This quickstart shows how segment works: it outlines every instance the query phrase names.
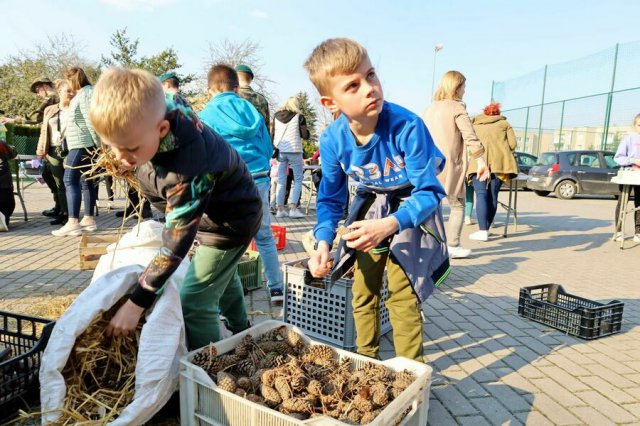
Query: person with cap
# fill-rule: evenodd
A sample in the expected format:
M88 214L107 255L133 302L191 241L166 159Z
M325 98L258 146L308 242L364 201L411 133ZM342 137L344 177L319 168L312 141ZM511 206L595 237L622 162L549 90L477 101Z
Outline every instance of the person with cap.
M171 93L174 95L179 95L180 90L179 85L180 87L180 81L177 75L173 72L167 72L159 76L159 78L162 84L163 90L167 93Z
M54 86L53 82L47 77L40 77L35 79L30 86L30 91L38 95L42 100L38 107L30 113L22 117L13 118L5 117L0 118L0 122L7 123L42 124L44 116L44 111L48 106L59 104L59 98L53 86Z
M242 64L235 66L235 69L238 74L239 86L237 94L242 98L250 102L258 111L262 116L268 128L270 127L270 115L268 102L265 96L253 90L253 89L250 85L254 77L253 72L249 66Z

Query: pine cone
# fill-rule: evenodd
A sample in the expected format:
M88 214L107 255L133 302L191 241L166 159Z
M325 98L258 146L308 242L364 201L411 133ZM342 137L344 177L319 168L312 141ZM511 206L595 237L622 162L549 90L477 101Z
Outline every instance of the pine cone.
M294 354L293 350L286 342L282 341L267 341L259 344L258 343L258 347L266 354L272 352L282 355Z
M244 359L240 360L236 366L236 368L239 373L244 376L251 376L256 372L256 368L252 360L247 358L248 359Z
M280 333L278 328L277 328L270 330L262 336L260 340L261 342L268 341L275 341L279 340L280 337L281 339Z
M265 405L265 401L262 397L252 393L250 393L246 395L245 398L251 402Z
M310 381L307 387L307 391L312 395L318 396L322 395L322 390L323 386L321 382L315 379Z
M300 420L306 420L309 418L309 414L305 413L289 412L291 413L287 413L287 415L295 419Z
M405 389L411 385L416 379L415 374L407 370L403 370L402 372L397 373L393 382L393 387L400 389Z
M237 386L245 390L250 390L253 386L251 379L247 377L239 377L237 381Z
M393 379L395 373L391 369L381 364L377 364L369 362L367 362L363 368L369 377L371 379L376 382L387 382Z
M354 408L352 408L347 412L343 412L339 419L338 420L351 422L359 425L362 415L360 411Z
M376 417L380 414L382 410L374 410L376 411L367 412L363 413L360 423L361 425L365 425L374 421Z
M223 368L226 368L235 365L240 361L240 357L234 354L226 354L218 357L223 366Z
M351 374L352 367L352 363L350 359L348 358L342 358L344 359L340 360L338 370L337 369L338 374Z
M320 366L324 366L328 365L332 362L334 357L334 353L333 349L329 346L325 345L315 345L307 348L301 359L305 362L313 363Z
M310 401L308 401L302 398L292 398L286 399L282 402L282 408L288 411L295 413L311 413L314 411L313 406Z
M300 392L305 389L306 389L308 382L308 381L305 376L301 375L296 375L291 378L290 382L291 388L295 391Z
M236 391L237 387L235 379L232 375L224 372L217 372L217 383L218 387L229 392L233 393Z
M262 381L262 375L265 370L261 369L259 370L258 370L249 378L251 382L253 389L259 389L260 385Z
M357 394L353 400L353 407L357 408L362 413L373 411L373 404L368 398L368 392L362 392Z
M263 363L265 368L273 368L278 367L286 363L286 359L285 357L274 352L269 352L266 356Z
M292 391L287 378L283 376L277 376L274 382L274 387L278 392L282 398L284 400L288 399L292 397Z
M266 404L271 407L274 407L281 403L282 400L279 393L273 388L263 384L261 387L261 392L262 396L265 400Z
M385 407L389 402L389 395L386 386L382 383L377 383L371 387L371 399L374 404L379 407Z
M261 383L267 386L273 386L273 384L275 380L277 372L275 370L271 369L267 369L266 371L265 369L261 376Z
M281 326L279 329L279 333L287 344L293 348L298 348L303 345L304 342L302 336L298 333L290 329L285 326Z
M251 335L247 335L245 336L244 336L240 344L236 347L234 351L235 355L236 355L241 358L246 358L250 352L253 346L253 339Z
M395 388L397 387L392 387L391 389L391 393L394 399L398 397L404 390L405 389Z
M244 398L246 395L246 394L245 390L241 389L242 388L237 388L235 392L235 394L239 396Z

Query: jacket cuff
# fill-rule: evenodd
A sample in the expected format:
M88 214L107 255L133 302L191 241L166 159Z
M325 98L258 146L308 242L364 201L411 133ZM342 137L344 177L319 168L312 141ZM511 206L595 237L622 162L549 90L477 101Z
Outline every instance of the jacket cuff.
M471 155L473 159L477 159L484 156L485 152L485 148L483 147L481 147L481 148L474 152Z
M315 237L317 242L324 241L328 243L330 247L332 246L334 238L335 238L335 232L333 232L329 229L324 228L322 229L318 229L316 232Z
M399 223L399 227L398 232L404 231L405 229L414 228L410 213L405 207L405 209L401 209L392 214Z
M129 301L130 299L136 305L146 309L150 307L154 302L157 296L156 293L143 289L139 284L134 291L129 297Z

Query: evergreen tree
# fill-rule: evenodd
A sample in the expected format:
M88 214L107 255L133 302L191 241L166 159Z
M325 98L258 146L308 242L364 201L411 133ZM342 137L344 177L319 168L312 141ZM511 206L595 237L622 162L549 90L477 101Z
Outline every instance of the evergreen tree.
M317 112L309 100L308 93L300 91L296 96L296 97L300 111L305 118L310 135L308 139L303 141L303 145L305 157L313 155L317 148L318 137L316 128L317 120Z

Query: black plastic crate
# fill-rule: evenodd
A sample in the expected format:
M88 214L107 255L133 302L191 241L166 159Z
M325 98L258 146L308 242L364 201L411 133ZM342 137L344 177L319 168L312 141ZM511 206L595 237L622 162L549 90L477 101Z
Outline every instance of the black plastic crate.
M38 376L42 355L52 331L55 322L50 320L12 313L0 311L0 353L6 353L0 361L0 423L16 414L24 399L37 393L39 388ZM5 352L8 348L10 353Z
M520 288L518 311L519 315L550 326L574 336L589 340L598 338L620 332L621 327L624 303L615 300L605 304L596 302L567 293L560 284L547 284L535 286Z

